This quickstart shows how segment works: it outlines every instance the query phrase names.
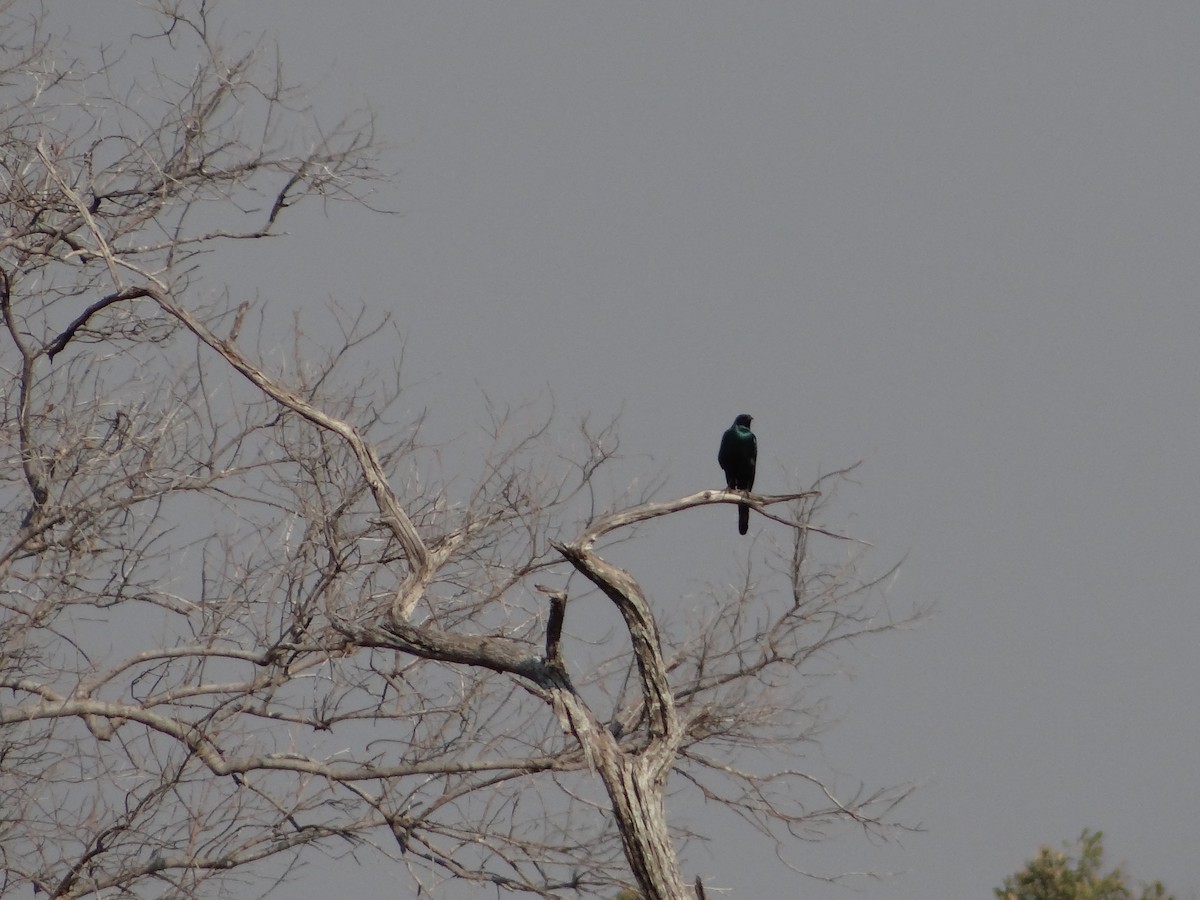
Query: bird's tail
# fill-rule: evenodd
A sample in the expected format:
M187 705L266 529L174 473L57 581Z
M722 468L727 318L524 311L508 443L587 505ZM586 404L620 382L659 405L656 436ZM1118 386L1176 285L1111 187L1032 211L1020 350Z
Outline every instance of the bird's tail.
M750 507L746 504L739 504L738 511L739 515L738 520L739 534L745 535L748 531L748 527Z

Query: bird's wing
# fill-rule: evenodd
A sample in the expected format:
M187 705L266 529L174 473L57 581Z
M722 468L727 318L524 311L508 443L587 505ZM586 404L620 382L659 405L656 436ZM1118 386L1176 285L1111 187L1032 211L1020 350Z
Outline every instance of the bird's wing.
M718 455L718 461L721 468L727 472L736 465L737 449L737 437L732 428L723 434Z

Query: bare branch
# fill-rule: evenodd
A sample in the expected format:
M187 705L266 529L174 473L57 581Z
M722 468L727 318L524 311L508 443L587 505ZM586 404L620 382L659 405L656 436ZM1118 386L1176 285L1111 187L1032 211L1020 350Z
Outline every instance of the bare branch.
M558 592L541 585L535 585L535 589L550 595L551 606L546 631L546 651L545 656L548 664L559 670L564 670L561 645L567 598L566 592Z
M589 551L599 539L614 531L632 526L651 519L710 504L734 504L747 503L765 514L766 507L782 503L819 496L813 491L775 495L759 495L737 491L719 490L707 490L673 500L645 503L631 508L619 510L601 517L591 524L572 544ZM775 520L794 527L807 528L812 526L770 516Z
M89 320L97 313L117 303L148 296L148 289L136 286L123 289L104 297L90 305L53 340L46 346L44 351L48 359L52 362L57 354L61 352L74 337L79 330L86 326Z

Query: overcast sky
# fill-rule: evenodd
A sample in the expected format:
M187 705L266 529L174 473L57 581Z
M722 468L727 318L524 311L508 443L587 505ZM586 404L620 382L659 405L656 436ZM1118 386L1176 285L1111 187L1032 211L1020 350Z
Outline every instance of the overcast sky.
M696 850L686 867L735 898L988 898L1043 843L1059 844L1091 826L1135 878L1160 878L1182 899L1200 895L1200 747L1198 399L1200 308L1200 5L1193 2L751 2L464 0L460 2L261 0L225 7L226 34L261 33L278 43L292 79L317 82L316 107L327 118L355 105L376 110L395 181L380 198L399 216L313 210L288 224L295 236L258 253L252 271L231 270L278 310L340 298L394 311L408 336L406 365L432 410L431 427L451 434L479 412L479 387L510 403L551 390L564 417L623 411L622 447L630 473L667 473L666 496L720 485L716 443L737 412L752 412L760 440L760 489L783 491L786 472L807 478L863 458L856 488L841 498L837 513L876 548L880 567L908 554L890 601L898 608L936 600L938 614L918 632L889 636L844 657L854 676L830 688L841 723L826 736L821 764L873 785L916 779L921 787L900 812L928 830L881 847L851 836L804 850L813 871L894 871L886 881L854 881L860 892L795 879L747 843ZM680 518L674 540L702 555L707 571L682 568L672 552L648 576L655 604L682 603L707 580L733 579L752 542L737 540L733 512L722 507ZM76 14L73 38L86 40L91 13L131 10L126 0L103 0Z

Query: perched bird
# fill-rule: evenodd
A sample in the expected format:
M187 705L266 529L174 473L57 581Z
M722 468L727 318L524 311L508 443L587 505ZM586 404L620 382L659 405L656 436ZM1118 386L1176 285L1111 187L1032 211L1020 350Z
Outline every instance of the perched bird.
M750 491L753 487L756 469L757 451L757 440L750 428L753 416L742 414L737 416L732 426L723 434L718 455L718 461L726 476L728 490ZM749 506L745 504L739 504L739 533L744 535L748 532Z

